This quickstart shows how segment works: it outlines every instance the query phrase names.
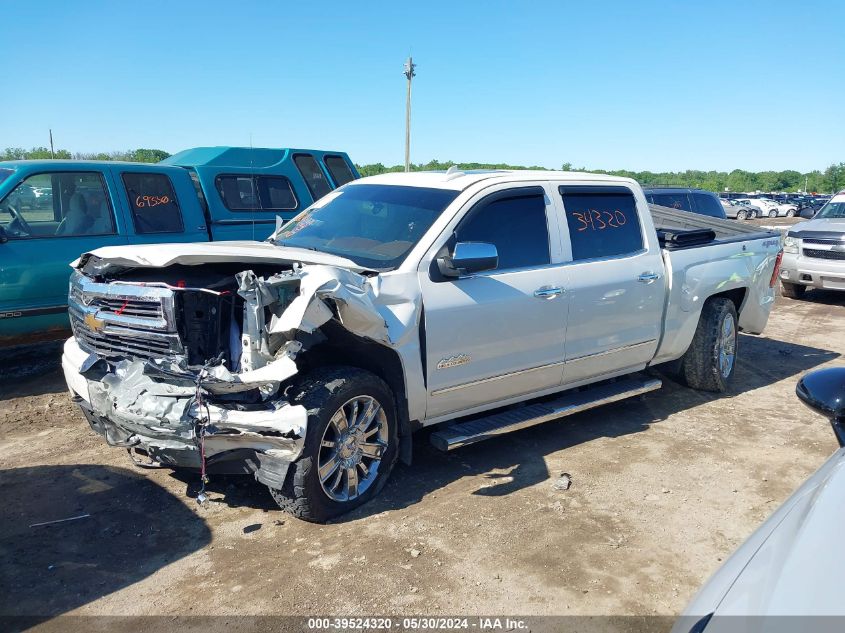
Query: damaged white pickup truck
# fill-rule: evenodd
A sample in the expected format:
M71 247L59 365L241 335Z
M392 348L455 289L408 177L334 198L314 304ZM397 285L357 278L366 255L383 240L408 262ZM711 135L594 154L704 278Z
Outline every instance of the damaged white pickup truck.
M410 462L412 432L424 426L448 423L430 436L436 447L446 450L658 388L661 380L638 372L663 363L691 387L724 391L736 365L737 332L761 333L768 319L781 251L781 237L738 224L649 205L634 180L601 175L549 172L459 172L392 174L354 181L318 201L263 242L106 247L80 257L70 283L70 312L74 335L64 347L63 366L69 387L94 430L114 446L126 447L138 465L193 468L206 473L250 473L267 486L281 507L307 520L323 521L368 501L381 489L397 459Z

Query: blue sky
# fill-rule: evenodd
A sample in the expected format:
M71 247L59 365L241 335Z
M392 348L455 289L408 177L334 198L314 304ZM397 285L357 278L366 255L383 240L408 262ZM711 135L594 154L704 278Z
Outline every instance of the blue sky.
M107 151L149 146L173 152L196 145L300 146L346 150L357 163L403 162L405 87L401 66L410 51L419 67L414 82L412 160L421 163L432 159L541 165L643 170L822 168L845 159L845 2L722 2L462 2L181 2L60 2L0 1L2 75L4 86L0 100L0 147L47 145L47 128L52 127L57 146L75 151Z

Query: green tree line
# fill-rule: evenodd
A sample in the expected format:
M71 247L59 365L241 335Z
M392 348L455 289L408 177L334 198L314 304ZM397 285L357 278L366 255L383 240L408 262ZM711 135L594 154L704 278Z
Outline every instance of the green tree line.
M743 192L763 191L768 192L782 191L789 192L803 190L824 193L833 193L845 188L845 162L829 165L825 170L816 170L804 173L794 170L753 172L737 169L729 172L689 170L676 172L662 172L574 168L571 163L563 163L561 169L567 171L587 171L633 178L644 186L659 185L673 185L697 188L720 192L725 190ZM71 152L65 148L54 151L55 158L81 160L110 160L154 163L170 156L167 152L157 149L138 149L97 153ZM539 166L524 166L501 163L474 163L432 160L427 163L411 164L411 171L432 170L444 170L456 165L460 169L481 169L544 170ZM28 150L23 148L7 148L0 153L0 160L51 159L50 149L45 147L34 147ZM382 163L355 165L363 177L384 173L404 171L404 165L386 166Z
M586 171L632 178L644 186L661 185L672 185L704 189L717 192L727 191L748 192L760 191L771 192L792 192L801 190L823 193L834 193L845 187L845 162L830 165L826 170L816 170L804 173L794 170L753 172L737 169L729 172L689 170L676 172L661 172L576 168L570 163L564 163L560 168L565 171ZM430 170L443 170L455 165L460 169L545 169L541 167L485 163L457 163L453 161L433 160L427 163L411 164L411 171ZM404 165L385 166L381 163L356 165L362 176L404 171Z
M25 160L57 158L61 159L109 161L124 161L153 163L158 162L170 156L167 152L157 149L136 149L121 151L87 153L83 152L71 152L65 149L59 149L54 151L52 156L49 148L43 147L34 147L28 150L23 148L7 148L0 153L0 160Z

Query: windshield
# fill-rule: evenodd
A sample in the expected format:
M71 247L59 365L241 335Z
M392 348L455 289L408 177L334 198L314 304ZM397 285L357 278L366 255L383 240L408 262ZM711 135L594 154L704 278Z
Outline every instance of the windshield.
M363 267L378 270L389 270L397 267L444 209L458 196L458 191L441 189L386 185L359 184L347 186L323 197L282 227L272 239L278 245L310 249L344 257Z
M845 219L845 202L829 202L821 208L815 217L818 218L841 219Z
M13 173L13 169L4 168L0 168L0 183L1 183Z

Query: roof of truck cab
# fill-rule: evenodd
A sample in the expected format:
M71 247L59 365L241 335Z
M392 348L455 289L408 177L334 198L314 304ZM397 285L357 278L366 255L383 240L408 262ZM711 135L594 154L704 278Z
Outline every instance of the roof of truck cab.
M286 148L261 148L218 146L214 147L200 147L188 149L177 153L164 160L159 164L165 164L183 166L207 166L267 168L280 164L296 154L310 154L314 155L329 154L345 156L345 152L322 150Z
M88 169L97 169L115 165L119 166L124 165L149 167L153 166L167 166L160 163L147 163L132 161L116 161L108 160L104 161L90 160L60 159L30 159L27 160L0 161L0 167L11 168L16 169L22 167L33 167L40 168L61 167L65 168L72 167L74 171L78 171Z
M25 177L40 174L49 174L61 172L99 172L112 167L122 168L140 172L147 171L173 174L179 171L185 171L174 165L163 165L159 163L145 163L117 160L78 160L58 158L40 158L32 160L12 160L0 161L0 169L10 169L22 173Z
M546 180L565 182L570 181L588 181L636 184L634 180L623 177L585 172L570 172L546 170L467 170L454 172L440 171L392 172L363 178L350 182L345 186L357 186L363 184L375 184L420 187L447 189L461 191L481 181L488 181L492 184L499 182L512 182Z

